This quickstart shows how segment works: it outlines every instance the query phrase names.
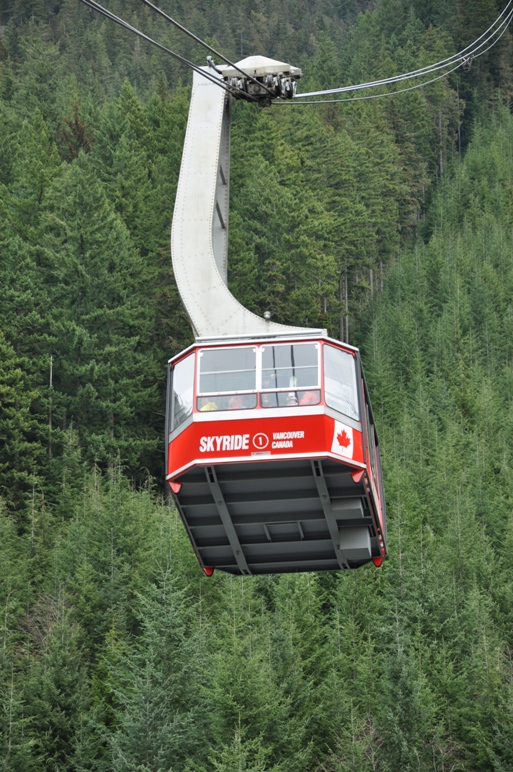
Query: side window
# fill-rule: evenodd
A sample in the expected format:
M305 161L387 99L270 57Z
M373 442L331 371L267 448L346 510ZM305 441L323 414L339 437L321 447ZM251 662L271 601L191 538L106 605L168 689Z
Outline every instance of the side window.
M175 429L179 426L192 414L193 402L194 366L195 354L191 355L177 363L173 369L172 378L172 409L171 430Z
M359 420L359 414L356 381L355 361L353 355L329 345L324 345L325 402L328 406L352 418Z

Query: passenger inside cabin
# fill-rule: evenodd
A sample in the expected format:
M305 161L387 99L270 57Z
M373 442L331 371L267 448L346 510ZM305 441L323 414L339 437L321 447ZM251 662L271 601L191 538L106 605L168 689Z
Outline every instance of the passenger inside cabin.
M252 404L254 398L248 395L236 395L231 397L229 403L229 409L232 410L246 409L251 408L255 405Z
M313 391L308 391L301 393L299 400L299 405L304 406L312 405L316 405L320 403L320 390L311 390Z
M207 397L198 399L198 407L199 411L203 412L214 411L218 409L217 404L211 399Z

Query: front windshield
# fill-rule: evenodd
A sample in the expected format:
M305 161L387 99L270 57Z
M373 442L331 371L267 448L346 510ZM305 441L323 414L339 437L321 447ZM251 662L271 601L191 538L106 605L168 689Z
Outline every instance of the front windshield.
M222 349L207 349L200 351L199 368L199 382L197 404L197 409L202 412L222 410L230 410L251 409L256 407L257 401L256 391L257 349L253 347L235 347Z
M285 344L262 347L262 386L261 403L262 407L288 407L298 405L315 405L320 403L319 362L319 344L307 343L309 344Z
M202 350L200 354L199 381L199 394L214 394L256 390L256 348L244 348L234 347L235 348Z
M196 408L199 412L252 409L259 405L264 408L319 405L321 401L320 366L320 343L284 343L257 347L250 346L204 349L199 351L198 386Z

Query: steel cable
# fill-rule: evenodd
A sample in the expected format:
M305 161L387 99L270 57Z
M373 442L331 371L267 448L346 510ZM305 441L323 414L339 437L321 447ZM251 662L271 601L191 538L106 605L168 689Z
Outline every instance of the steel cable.
M489 51L504 35L513 17L513 0L509 0L505 8L485 32L465 48L450 57L433 64L399 75L364 83L295 95L295 99L278 102L278 104L323 104L339 102L361 101L399 94L422 88L449 75L461 67ZM102 14L119 25L149 42L178 61L230 93L240 94L246 99L258 101L256 97L235 86L229 86L223 81L212 75L206 70L167 48L102 6L95 0L79 0L85 5ZM440 70L445 70L441 75L405 88L378 94L338 99L306 99L310 97L328 96L332 94L349 93L360 90L389 85L429 75ZM206 48L251 81L264 88L270 95L274 96L270 89L245 72L232 62L169 16L149 0L142 0L142 2L171 23L178 29ZM490 45L480 50L491 41Z
M369 100L387 96L392 96L422 88L425 86L435 82L444 78L461 67L460 63L450 70L441 74L436 77L424 82L402 89L378 94L374 94L356 97L350 97L339 99L315 100L295 100L287 102L280 102L279 105L289 104L298 105L332 104L337 103Z
M257 102L257 99L238 88L229 86L197 65L176 53L154 40L98 3L94 0L80 0L80 2L110 19L122 27L132 32L169 55L173 58L222 88L229 93L238 92L244 95L244 98Z
M301 99L316 96L326 96L330 94L344 93L371 88L420 77L442 69L450 68L457 60L459 67L471 59L476 58L489 50L502 37L512 18L513 10L508 10L513 5L513 0L509 0L505 8L497 18L483 34L459 52L441 61L407 73L378 80L359 84L295 95L295 99ZM495 37L497 38L490 46L479 53L475 53ZM502 27L502 32L496 37ZM481 40L489 35L486 39ZM502 18L502 21L497 25Z
M236 64L232 62L212 47L167 14L155 5L149 0L141 0L141 2L152 9L172 24L178 29L183 32L196 42L204 47L216 56L223 60L227 64L232 67L242 75L260 87L263 87L269 95L274 96L274 93L263 84L258 81L257 79L246 73Z
M328 104L340 102L344 102L361 101L399 94L419 89L434 82L446 77L460 68L468 59L458 62L455 66L436 77L409 87L383 93L356 97L350 97L339 99L315 100L302 100L301 97L307 95L296 95L295 100L279 104L294 104L298 105L309 104ZM498 28L503 27L500 34L488 47L476 54L472 54L472 59L478 58L488 52L500 39L506 31L513 17L513 8ZM377 82L369 85L365 84L344 89L346 91L373 87L377 88L380 85L387 85L395 82L399 82L399 78ZM443 68L438 68L422 73L425 75ZM321 93L339 93L340 89L336 91L320 92ZM488 38L486 43L492 38Z

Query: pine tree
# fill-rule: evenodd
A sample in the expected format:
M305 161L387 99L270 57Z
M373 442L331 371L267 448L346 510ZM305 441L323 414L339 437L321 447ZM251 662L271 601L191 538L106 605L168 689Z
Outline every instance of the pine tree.
M87 448L87 457L102 464L112 463L118 455L133 468L140 463L152 464L150 459L158 440L152 426L154 420L152 399L156 400L157 365L151 356L151 314L136 301L140 293L145 294L146 277L143 263L131 244L128 233L113 211L93 174L87 156L81 155L77 161L68 167L55 189L48 215L47 250L52 254L53 300L52 326L59 338L54 360L55 423L60 422L61 432L71 422ZM145 413L134 421L142 404Z
M148 492L133 493L121 473L121 468L117 467L111 470L107 480L103 479L97 469L90 473L83 492L74 502L73 518L66 535L55 554L56 575L74 597L77 617L86 633L84 637L87 650L96 657L109 631L117 629L123 637L136 628L134 598L149 579L152 570L151 545L158 541L153 526L151 497Z
M279 681L282 676L273 663L274 642L261 600L256 593L254 583L230 579L224 586L222 613L216 621L214 631L215 646L209 659L207 689L213 724L212 758L219 763L244 764L261 764L265 758L270 769L275 765L286 764L291 771L304 772L311 757L311 748L306 738L305 715L295 715L291 688ZM292 686L297 675L295 670L289 675Z
M10 509L20 512L25 506L33 488L37 483L37 472L41 457L41 450L34 438L34 420L30 409L37 396L37 392L29 390L23 373L13 350L0 332L0 429L3 441L0 453L0 489L2 497Z
M6 513L3 501L0 505L0 681L0 770L19 769L32 769L30 758L30 746L25 736L28 722L18 663L18 653L24 637L20 630L20 621L31 598L31 592L29 572L29 555L27 539L19 536L13 518Z
M195 609L188 601L184 592L178 589L168 573L163 573L154 584L150 584L139 597L139 612L142 631L123 659L118 661L110 673L111 683L117 708L115 719L116 727L110 739L112 770L155 769L182 769L204 760L209 733L208 697L203 693L205 629L199 631L194 623Z
M24 622L25 629L32 644L32 657L29 661L28 672L25 683L25 698L27 715L30 720L28 734L30 739L31 755L38 766L73 767L79 743L83 748L84 741L83 732L87 714L91 708L86 666L82 658L79 627L72 621L70 601L60 590L56 597L43 597L30 611ZM91 737L91 745L95 744Z

